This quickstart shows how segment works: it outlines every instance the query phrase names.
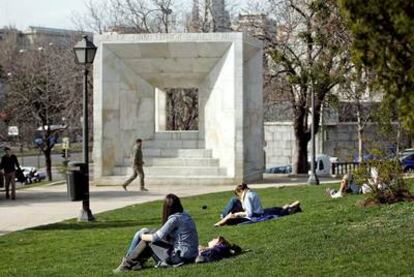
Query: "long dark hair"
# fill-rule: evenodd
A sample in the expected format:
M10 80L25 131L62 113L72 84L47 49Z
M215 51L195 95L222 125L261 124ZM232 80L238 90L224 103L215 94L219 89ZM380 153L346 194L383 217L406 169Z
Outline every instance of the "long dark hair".
M246 185L248 184L243 183L238 185L237 185L234 191L235 194L241 193L242 191L247 190L250 188Z
M174 194L168 194L165 198L163 208L162 220L162 224L164 224L167 220L170 215L180 212L180 213L183 212L183 208L180 200L179 197Z
M221 236L219 236L218 239L218 244L220 244L227 248L228 250L228 254L232 255L236 255L241 253L242 251L241 247L235 244L230 243L230 242L223 237Z
M217 239L218 239L218 243L223 245L227 247L230 247L232 244L222 236L218 236Z

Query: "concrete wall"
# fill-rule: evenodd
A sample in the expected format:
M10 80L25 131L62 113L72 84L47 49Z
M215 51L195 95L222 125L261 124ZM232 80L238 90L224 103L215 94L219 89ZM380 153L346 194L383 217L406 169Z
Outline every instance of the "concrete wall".
M112 175L112 170L115 164L122 163L125 155L128 155L136 138L149 139L154 136L155 107L154 88L147 82L138 76L118 57L112 53L110 49L101 47L98 52L98 58L95 64L95 74L101 73L102 78L100 80L95 78L94 101L94 161L96 162L95 173L96 177Z
M295 138L293 131L293 126L291 122L264 122L265 140L266 169L267 168L292 164ZM358 151L358 145L357 128L356 123L337 123L339 124L326 126L325 142L322 151L321 136L320 131L316 136L316 154L322 153L332 156L338 157L340 161L352 161L355 155ZM387 137L379 133L376 124L367 124L365 131L365 145L369 148L386 146L394 142L396 137ZM408 144L408 140L405 136L401 139L402 147ZM309 144L309 152L310 150L310 142Z
M232 44L226 53L213 68L205 80L200 86L200 93L201 103L200 107L204 124L202 129L205 137L205 144L207 149L212 149L213 157L220 159L220 166L226 167L228 176L235 177L235 154L236 156L235 141L236 137L235 130L236 119L234 115L235 113L235 94L231 93L235 88L235 76L234 72L235 54L234 44Z
M294 136L292 123L288 122L264 122L265 155L266 163L266 168L278 166L288 165L292 164L293 153L294 145Z
M259 93L262 89L263 85L262 72L262 59L263 53L260 46L252 48L248 44L244 44L244 50L246 59L243 65L244 70L243 75L243 90L244 106L243 139L250 143L243 144L244 148L244 180L247 182L254 180L260 179L262 175L264 167L264 150L263 117L263 98Z
M155 91L155 108L156 112L155 117L155 123L156 123L155 127L155 131L158 132L166 131L167 129L167 95L165 91L160 89L161 88L156 88Z
M357 126L356 123L341 123L333 126L328 126L326 132L325 139L327 142L324 147L326 153L331 153L330 155L339 157L341 160L348 161L353 160L356 156L358 152ZM367 149L384 149L396 143L397 139L397 124L395 124L395 131L391 135L387 135L380 133L376 124L368 124L365 128L363 133L364 139L364 147ZM402 134L400 138L400 147L404 148L409 146L408 136L406 134ZM319 136L319 142L321 137Z

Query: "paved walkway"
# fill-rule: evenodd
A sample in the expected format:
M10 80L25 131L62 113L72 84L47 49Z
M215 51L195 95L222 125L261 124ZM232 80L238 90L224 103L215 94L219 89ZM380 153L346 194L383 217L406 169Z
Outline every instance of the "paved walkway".
M17 192L17 199L14 201L4 199L4 192L0 192L0 235L15 231L37 226L58 222L66 219L75 218L79 215L81 202L70 202L67 197L66 191L66 184L43 186L19 190ZM233 190L233 186L205 186L201 187L193 186L157 186L149 187L149 192L142 192L138 191L138 186L130 185L130 191L126 192L120 187L96 187L92 186L90 194L91 200L91 210L95 214L124 207L129 205L147 202L162 199L169 192L174 193L181 197L197 195L216 192ZM289 186L307 183L305 177L298 178L276 177L266 178L262 183L250 185L255 188ZM327 179L322 182L337 182L337 180Z

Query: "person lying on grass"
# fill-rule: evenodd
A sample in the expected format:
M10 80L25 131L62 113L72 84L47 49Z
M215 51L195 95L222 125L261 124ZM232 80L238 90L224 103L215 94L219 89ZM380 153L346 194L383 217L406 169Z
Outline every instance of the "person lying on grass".
M301 211L300 206L300 202L296 201L290 204L287 204L282 207L276 207L264 209L262 207L261 201L257 193L251 190L246 184L242 183L236 187L234 192L236 196L232 197L221 214L221 220L214 224L215 227L226 225L235 225L243 223L252 223L262 221L292 214Z
M194 262L199 263L206 263L211 262L218 261L224 258L229 258L236 255L241 253L242 249L238 246L234 244L232 244L223 237L219 236L208 242L208 246L204 246L200 245L199 248L199 254Z
M152 256L157 264L156 267L175 267L180 266L186 263L193 263L198 254L198 235L195 224L190 215L183 211L180 199L175 194L168 194L165 198L163 208L162 220L163 226L157 230L150 230L146 228L140 229L134 236L128 250L126 255L122 260L120 265L112 272L116 273L142 269L146 261Z
M370 170L370 178L368 178L368 184L363 184L362 186L358 186L355 182L352 173L348 173L344 175L341 181L339 190L336 190L328 188L326 189L326 193L329 197L334 198L340 198L344 196L348 193L353 194L359 194L363 193L364 194L372 192L372 188L376 188L380 190L385 190L388 186L383 183L380 179L378 174L378 170L373 166Z
M343 197L346 193L358 194L362 192L361 191L360 187L355 184L354 182L352 173L348 173L343 176L343 177L340 184L339 190L336 190L328 188L326 189L326 193L329 197L334 198L339 198Z

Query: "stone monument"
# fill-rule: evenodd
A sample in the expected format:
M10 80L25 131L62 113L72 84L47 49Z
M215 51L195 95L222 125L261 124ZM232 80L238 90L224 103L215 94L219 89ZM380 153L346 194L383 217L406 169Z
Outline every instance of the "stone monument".
M95 36L94 41L98 49L94 64L94 143L93 151L95 184L120 184L130 172L130 159L131 149L136 138L143 138L144 168L147 184L236 184L242 182L250 182L262 179L264 166L263 135L262 64L262 43L247 37L244 33L171 33L169 34L106 34ZM198 92L199 122L197 131L165 131L166 103L165 91L171 88L196 88Z

